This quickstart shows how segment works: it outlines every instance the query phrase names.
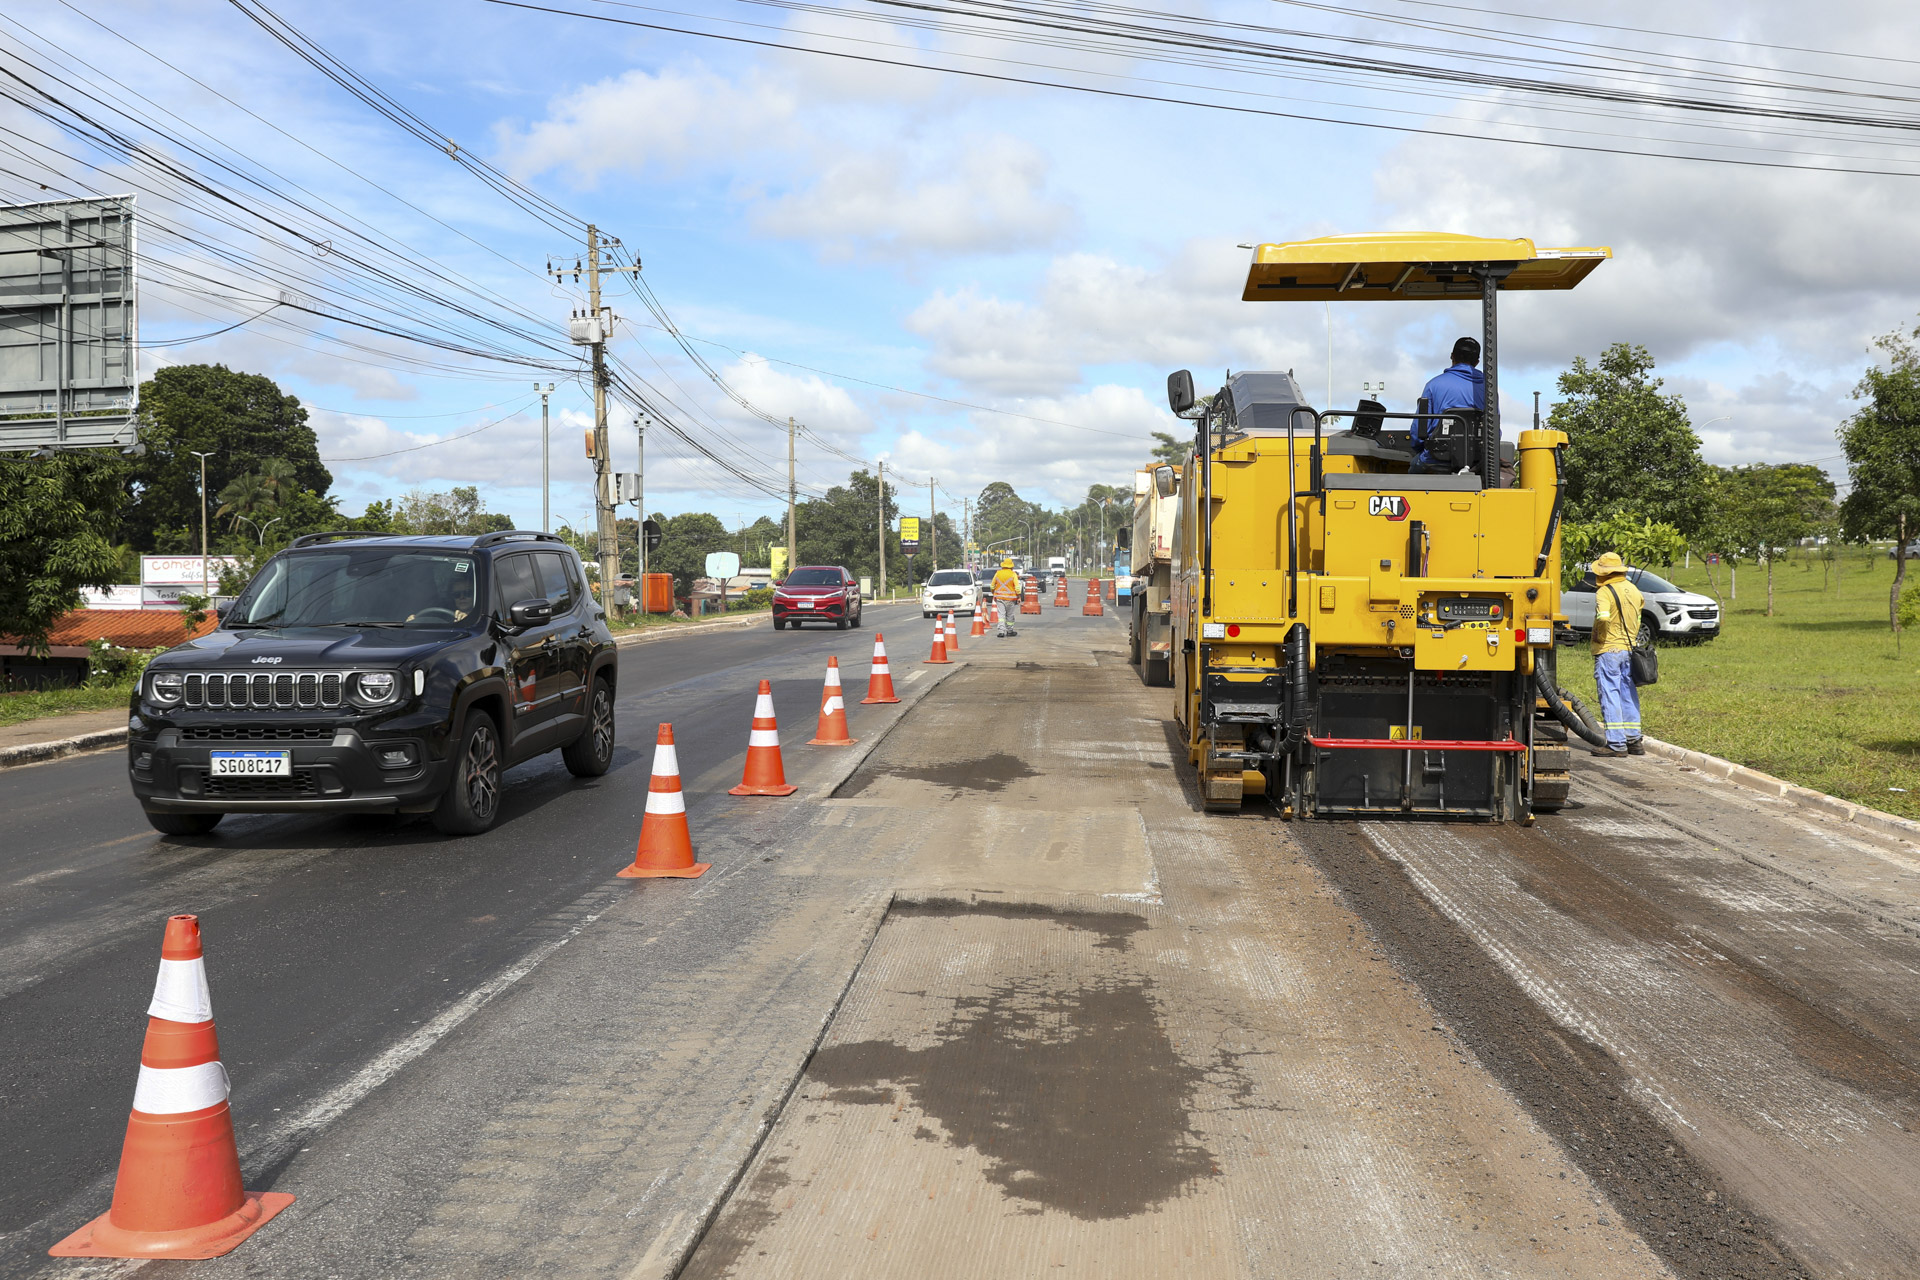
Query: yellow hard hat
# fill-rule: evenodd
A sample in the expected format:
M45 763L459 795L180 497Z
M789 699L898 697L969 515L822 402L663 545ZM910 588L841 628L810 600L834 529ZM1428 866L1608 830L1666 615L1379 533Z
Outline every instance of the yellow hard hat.
M1609 551L1600 555L1591 562L1590 569L1596 577L1609 577L1625 574L1627 567L1621 556L1617 552Z
M1001 567L1007 569L1012 569L1014 566L1014 561L1009 557L1003 559L1001 563Z

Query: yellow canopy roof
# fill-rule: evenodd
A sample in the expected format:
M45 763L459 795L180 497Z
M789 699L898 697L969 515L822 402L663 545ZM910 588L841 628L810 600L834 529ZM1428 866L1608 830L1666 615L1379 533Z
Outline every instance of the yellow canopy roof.
M1498 286L1502 290L1571 289L1612 253L1607 247L1537 248L1531 240L1485 238L1449 233L1372 233L1257 246L1254 252L1242 300L1395 300L1480 297L1480 281L1467 271L1476 266L1511 267Z

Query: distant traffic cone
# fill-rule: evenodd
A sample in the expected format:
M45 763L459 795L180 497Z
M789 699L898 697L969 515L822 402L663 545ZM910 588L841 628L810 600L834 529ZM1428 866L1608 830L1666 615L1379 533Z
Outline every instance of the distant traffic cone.
M712 865L695 862L683 796L671 723L660 723L644 815L634 863L616 873L621 878L698 878Z
M975 608L969 633L969 638L981 638L987 634L987 622L986 611L981 608Z
M830 657L825 680L816 736L807 745L852 745L857 741L849 736L844 700L837 657Z
M737 796L789 796L798 788L786 783L776 718L769 680L762 679L760 683L741 783L728 793Z
M1103 592L1105 601L1112 604L1116 601L1116 589L1117 579L1111 577L1104 580Z
M895 694L890 675L890 669L882 634L876 631L874 650L870 672L867 696L862 699L862 705L899 703L900 699Z
M956 623L953 615L950 611L945 617L945 636L949 656L958 652L960 646Z
M1038 596L1038 588L1037 581L1029 579L1026 584L1020 610L1021 615L1034 614L1039 615L1042 611Z
M293 1194L244 1192L228 1099L229 1083L219 1056L197 916L179 914L168 919L133 1105L110 1210L48 1250L55 1257L206 1259L227 1254L294 1200Z
M1086 600L1082 610L1082 616L1104 616L1104 610L1101 599L1101 579L1089 579Z
M935 631L930 656L927 660L927 664L932 665L948 664L951 660L947 654L944 623L936 618Z
M1053 602L1055 607L1070 607L1067 580L1064 574L1058 579L1056 596Z

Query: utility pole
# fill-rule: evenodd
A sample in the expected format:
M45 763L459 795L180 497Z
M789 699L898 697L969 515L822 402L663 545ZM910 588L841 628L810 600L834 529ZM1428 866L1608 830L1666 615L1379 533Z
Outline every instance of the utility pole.
M542 519L541 528L543 532L551 532L550 509L549 401L554 385L551 381L543 389L537 381L533 387L541 395L542 403Z
M190 451L199 459L200 471L200 491L202 510L202 531L203 597L210 595L210 578L208 556L208 503L206 473L206 458L218 451Z
M884 458L878 461L878 475L877 530L879 570L879 579L875 595L878 600L886 591L886 582L885 537L887 529L884 470L885 466Z
M570 271L576 284L583 269L587 277L589 308L586 316L574 316L570 336L575 344L591 346L594 403L593 458L595 478L596 554L599 565L602 609L612 611L612 581L619 569L608 421L608 380L605 349L610 333L610 316L601 301L602 245L618 245L617 239L600 237L595 224L587 225L587 253L584 266L578 259ZM557 279L567 274L568 268L555 268L549 262L549 271ZM609 270L639 272L639 262Z
M635 496L639 508L639 590L647 590L647 415L635 415L634 420L634 434L639 437L639 470L636 483L639 489Z
M937 571L939 567L938 554L936 513L935 509L936 481L934 477L930 475L928 483L929 491L929 527L931 531L931 542L932 568Z
M797 565L795 525L795 506L797 490L795 476L795 441L796 427L794 419L789 416L788 458L789 486L787 510L787 545L788 555L787 568L789 575Z

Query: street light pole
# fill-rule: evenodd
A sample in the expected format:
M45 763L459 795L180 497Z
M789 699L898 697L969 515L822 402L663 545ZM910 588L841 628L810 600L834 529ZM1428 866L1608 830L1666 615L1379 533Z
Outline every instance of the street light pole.
M550 506L549 409L549 397L554 388L554 383L547 383L544 389L536 382L533 387L541 396L542 408L542 531L551 533Z
M202 510L202 532L203 598L210 595L209 585L210 579L208 557L208 502L206 472L206 458L218 451L188 451L200 460L200 491Z

